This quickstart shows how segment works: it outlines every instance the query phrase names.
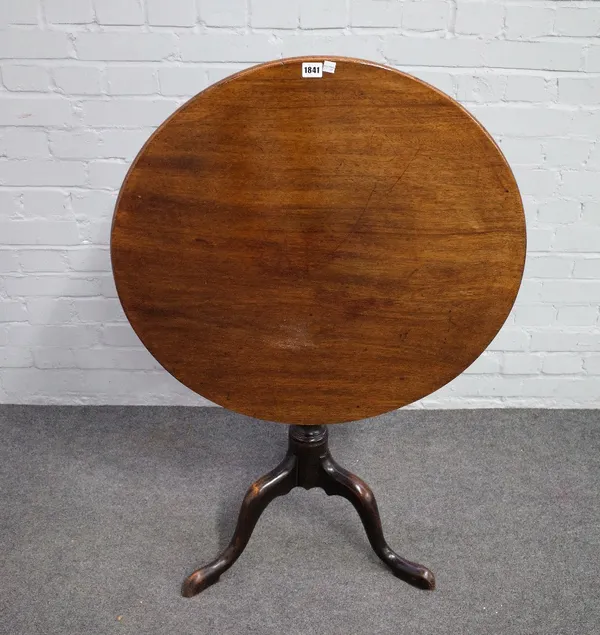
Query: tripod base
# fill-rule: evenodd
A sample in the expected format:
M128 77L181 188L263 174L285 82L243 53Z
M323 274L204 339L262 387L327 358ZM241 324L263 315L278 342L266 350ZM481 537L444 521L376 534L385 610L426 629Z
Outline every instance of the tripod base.
M234 535L229 545L215 560L192 573L183 583L182 594L186 597L192 597L218 581L221 575L234 564L243 551L262 512L273 499L286 494L295 487L313 488L320 487L329 495L339 495L350 501L359 514L372 547L381 560L389 567L395 576L418 588L432 590L436 587L433 573L424 566L403 559L394 552L385 541L375 497L366 483L337 464L332 458L328 448L328 433L325 426L290 426L289 447L284 460L273 470L252 484L243 501Z

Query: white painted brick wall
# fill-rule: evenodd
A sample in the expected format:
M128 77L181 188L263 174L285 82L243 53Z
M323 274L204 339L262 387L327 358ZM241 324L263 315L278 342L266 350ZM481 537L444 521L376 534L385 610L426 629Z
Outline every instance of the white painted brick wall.
M108 243L113 207L125 170L153 129L190 96L233 72L272 58L317 53L369 58L408 71L458 99L486 125L508 157L521 187L527 215L529 253L524 283L508 322L489 348L462 376L416 406L441 408L491 406L600 407L600 2L593 0L110 0L0 0L0 401L23 403L109 403L192 404L205 403L160 369L132 331L118 302L110 269Z

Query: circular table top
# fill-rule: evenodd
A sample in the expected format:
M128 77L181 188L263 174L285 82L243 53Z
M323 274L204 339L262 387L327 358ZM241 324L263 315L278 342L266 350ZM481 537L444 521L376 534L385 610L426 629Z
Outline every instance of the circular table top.
M335 72L302 78L301 62L324 61L318 58L285 59L248 69L209 88L186 103L153 134L134 162L123 185L113 221L111 255L118 293L132 327L155 358L183 384L219 405L258 418L296 424L338 423L378 415L422 398L456 377L482 353L502 326L514 302L522 276L525 254L525 226L521 200L512 172L497 146L479 123L451 98L417 79L378 64L338 57Z

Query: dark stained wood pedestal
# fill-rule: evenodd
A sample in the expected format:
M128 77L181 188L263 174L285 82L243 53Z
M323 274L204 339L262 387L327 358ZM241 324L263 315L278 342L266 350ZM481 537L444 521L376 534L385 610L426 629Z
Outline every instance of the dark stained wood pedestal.
M262 512L274 498L287 494L295 487L311 488L320 487L329 495L342 496L352 503L359 515L373 550L397 577L418 588L432 590L436 587L433 573L425 567L401 558L389 546L385 540L378 508L373 492L365 482L336 463L330 453L328 445L328 432L326 426L304 426L292 425L289 431L289 446L285 458L278 466L251 485L244 498L234 534L228 547L213 561L192 573L184 582L182 592L185 597L192 597L218 581L221 575L231 567L242 553Z
M510 312L520 286L526 250L523 208L515 179L497 144L474 117L450 97L414 77L374 62L334 57L335 72L303 77L302 63L323 63L321 56L277 60L246 70L213 85L186 103L158 128L138 154L121 189L112 227L111 256L117 291L126 314L137 335L162 366L187 387L220 406L256 418L291 425L289 450L282 464L254 484L246 495L232 543L216 560L190 575L183 588L188 597L216 581L241 553L261 512L272 499L296 487L321 487L329 494L345 496L357 509L373 548L395 575L420 588L433 589L435 579L429 570L398 557L385 542L373 494L366 484L336 464L328 453L326 425L371 418L421 399L447 384L471 365L494 339Z

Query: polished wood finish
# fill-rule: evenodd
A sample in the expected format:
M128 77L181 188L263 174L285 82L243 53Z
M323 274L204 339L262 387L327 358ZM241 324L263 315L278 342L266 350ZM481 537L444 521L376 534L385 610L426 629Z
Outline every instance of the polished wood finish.
M205 90L182 107L153 134L130 169L119 198L112 231L111 254L118 293L133 328L156 359L181 382L207 398L234 411L269 420L306 425L349 421L378 415L424 397L456 377L483 352L505 321L519 288L525 257L524 213L515 180L501 152L479 123L455 101L427 84L398 71L369 62L338 58L336 72L315 80L301 78L301 63L315 57L276 61L244 71Z
M192 573L184 582L181 593L186 597L192 597L218 581L221 575L233 565L247 545L253 530L263 511L274 498L288 493L295 487L311 488L320 487L329 495L337 495L348 499L359 514L369 541L374 551L396 576L412 585L425 590L432 590L436 587L433 573L424 566L403 559L390 548L384 537L378 507L373 493L367 484L358 477L338 465L331 456L328 445L328 433L325 426L290 426L288 451L283 461L273 470L252 484L243 500L236 528L229 545L215 560Z

